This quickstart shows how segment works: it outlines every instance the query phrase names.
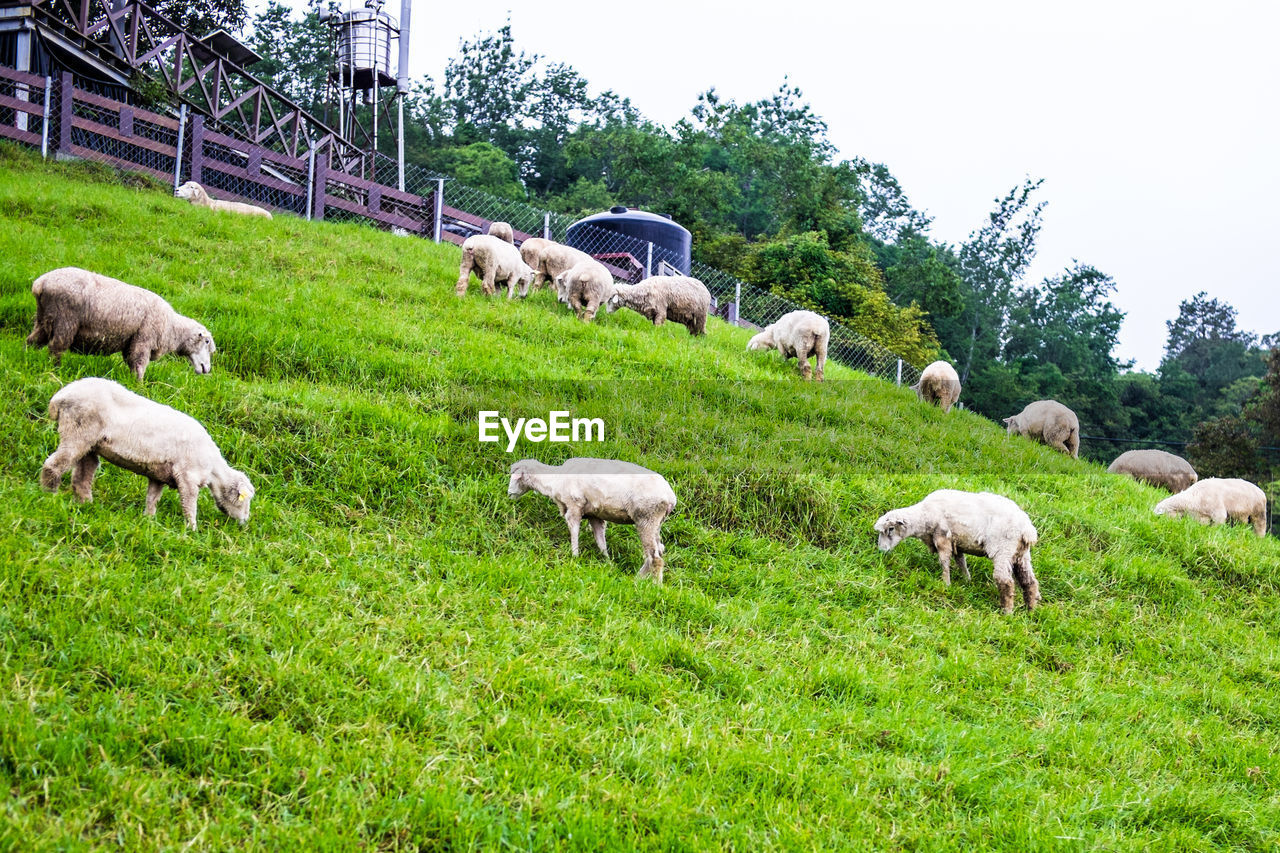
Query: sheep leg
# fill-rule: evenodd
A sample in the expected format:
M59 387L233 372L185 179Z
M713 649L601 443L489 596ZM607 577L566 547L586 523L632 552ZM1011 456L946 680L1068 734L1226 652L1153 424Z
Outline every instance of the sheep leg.
M1068 436L1064 443L1068 452L1072 457L1078 459L1079 443L1079 433L1073 430Z
M145 515L152 516L156 514L158 502L165 487L163 482L153 479L149 479L146 498Z
M142 382L150 359L150 344L139 336L135 336L129 343L123 355L127 365L134 373L139 382Z
M656 584L662 585L663 579L663 572L665 564L663 557L665 549L660 539L660 521L645 519L636 522L637 532L641 541L645 557L643 565L637 574L637 578L651 577Z
M55 451L45 461L41 471L41 486L45 491L55 492L59 489L63 476L69 471L76 466L83 456L92 452L92 446L80 446L75 442L64 439Z
M1023 592L1024 603L1028 610L1035 610L1041 600L1038 583L1033 571L1028 548L1015 562L1013 567L1016 579Z
M43 308L38 300L36 315L32 331L26 339L26 345L29 347L39 348L47 344L50 338L46 330L46 321Z
M455 288L456 295L461 296L465 295L468 288L470 276L474 265L474 249L464 249L461 262L459 276Z
M606 541L606 522L599 519L591 518L589 521L593 534L596 545L604 557L609 558Z
M948 537L939 534L935 536L932 543L936 551L940 563L943 583L948 587L951 583L951 563L953 547L952 543Z
M812 370L809 364L807 353L797 353L798 365L803 380L810 380L812 377Z
M486 295L493 295L496 291L495 283L496 279L496 264L490 258L489 268L484 271L482 282L482 292Z
M1011 562L1007 556L1001 556L993 559L993 578L999 590L1001 610L1006 614L1013 613L1014 603L1015 584L1013 578Z
M99 455L91 451L80 458L75 465L72 477L72 489L77 499L83 502L90 502L92 498L92 485L100 464Z
M820 382L824 380L824 370L827 353L826 345L821 340L815 341L814 351L816 364L815 379Z
M188 479L178 479L177 484L177 489L179 493L181 504L188 528L192 530L197 529L197 507L199 491L199 485Z
M971 576L970 571L967 565L966 555L962 552L957 552L957 561L960 569L966 582L971 581Z
M78 322L75 318L63 315L55 321L54 328L49 340L49 351L55 366L60 365L62 354L71 348L78 331Z
M577 508L567 507L564 511L564 518L569 529L571 548L571 553L575 557L579 555L579 542L580 526L582 518L581 512Z

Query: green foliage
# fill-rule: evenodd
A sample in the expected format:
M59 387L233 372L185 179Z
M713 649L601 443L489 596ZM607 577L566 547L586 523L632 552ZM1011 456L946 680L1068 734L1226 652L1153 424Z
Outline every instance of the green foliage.
M101 167L41 163L0 150L0 372L9 402L0 412L0 777L6 795L0 847L20 849L593 850L748 849L1270 849L1280 842L1275 763L1280 545L1245 531L1153 516L1158 491L1014 438L972 414L918 405L912 392L831 366L826 384L801 383L775 353L744 353L748 333L713 320L704 339L623 311L580 324L545 291L522 301L453 296L459 250L352 226L220 216L156 192L110 183ZM105 375L196 416L257 487L252 520L241 529L201 498L201 529L186 532L175 496L167 492L154 519L142 516L142 478L105 465L90 505L39 490L36 471L57 440L45 406L58 386L82 375ZM516 453L554 460L573 454L626 457L664 472L681 500L665 527L667 585L633 581L641 557L633 530L610 527L611 556L569 557L563 523L545 498L507 499L508 453L476 440L476 410L488 406L525 417L561 406L608 421L605 445L521 444ZM34 310L29 284L42 271L74 262L160 291L181 312L204 319L219 341L212 374L197 377L180 358L156 361L139 387L116 356L67 355L59 368L23 344ZM1025 506L1041 534L1033 556L1046 603L1034 614L1000 615L984 558L970 558L974 582L941 586L935 557L914 540L883 556L873 545L874 518L940 487L998 490Z
M1198 423L1194 429L1192 441L1187 448L1188 459L1201 477L1238 477L1254 480L1258 479L1258 443L1247 423L1239 417L1225 416Z
M198 3L193 3L188 0L161 0L153 5L156 10L173 22L183 27L198 37L203 37L219 29L235 32L241 28L248 16L248 10L244 0L204 0Z
M327 78L332 62L329 27L320 21L319 13L323 8L323 0L309 0L307 11L297 19L291 7L277 0L267 0L266 5L253 18L248 45L264 59L253 66L251 73L315 115L324 115Z
M436 150L425 163L430 169L447 174L469 187L482 190L506 198L523 200L526 194L518 179L518 167L501 149L487 142L476 142L469 145Z

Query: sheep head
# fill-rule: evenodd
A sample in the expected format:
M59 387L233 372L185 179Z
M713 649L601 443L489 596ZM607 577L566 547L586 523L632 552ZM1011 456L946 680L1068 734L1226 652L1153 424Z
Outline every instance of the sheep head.
M247 522L250 514L250 505L255 491L247 476L237 470L228 481L214 486L210 488L216 504L220 510L243 525Z
M908 525L906 520L900 517L896 510L883 515L875 522L874 529L878 534L878 540L877 545L880 551L887 552L891 550L907 536Z
M625 294L629 292L631 286L624 284L615 284L613 292L606 301L606 305L608 313L613 313L617 310L628 305Z
M518 498L532 489L531 484L527 482L526 477L530 467L528 463L532 460L523 460L515 462L511 467L508 493L511 498Z
M193 368L197 374L207 374L211 372L211 354L217 350L212 336L203 326L197 323L190 334L177 350L179 354L184 355L190 360Z
M201 185L194 181L188 181L174 191L175 197L181 198L190 201L196 201L207 197L207 194Z
M767 329L752 337L747 344L747 350L752 351L776 348L771 329Z
M1007 434L1012 434L1020 428L1020 424L1017 416L1012 416L1003 419L1003 423L1006 423Z

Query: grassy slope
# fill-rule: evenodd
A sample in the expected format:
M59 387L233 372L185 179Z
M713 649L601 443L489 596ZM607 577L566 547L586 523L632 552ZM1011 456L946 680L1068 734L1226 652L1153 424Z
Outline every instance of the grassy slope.
M520 304L451 295L458 250L354 227L218 217L151 191L119 187L94 170L45 167L5 150L0 168L0 661L1 848L91 846L224 848L250 843L305 850L363 844L389 849L641 847L1003 849L1228 847L1272 850L1280 839L1276 721L1280 719L1280 548L1239 528L1207 529L1150 515L1157 492L1004 435L980 418L917 406L911 393L834 368L824 387L803 387L774 354L743 354L746 333L714 323L703 341L624 312L581 325L543 293ZM106 375L137 388L118 358L67 355L60 370L22 344L32 319L31 279L67 263L89 267L156 290L211 328L220 348L207 378L173 358L151 365L144 393L194 414L258 488L252 521L239 529L202 497L200 531L185 532L174 493L146 520L141 478L104 466L92 505L39 491L36 472L57 438L44 413L50 394L79 375ZM943 486L996 489L1022 503L1041 531L1034 557L1046 604L1035 614L999 615L987 560L974 559L975 582L942 587L934 560L914 541L883 557L869 530L876 515ZM634 583L641 555L632 530L611 530L612 560L568 556L566 531L545 498L507 499L506 465L525 454L553 460L576 454L626 457L666 473L682 503L666 526L667 586ZM513 456L474 438L479 407L530 417L560 406L607 420L607 445L525 445Z

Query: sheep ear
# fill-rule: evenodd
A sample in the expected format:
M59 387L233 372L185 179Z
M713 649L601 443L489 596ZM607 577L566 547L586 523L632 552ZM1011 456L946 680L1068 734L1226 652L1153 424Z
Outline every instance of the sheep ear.
M1011 417L1007 417L1003 419L1002 418L1002 422L1006 424L1007 426L1013 419L1012 415Z
M237 502L241 503L245 502L248 498L248 494L244 491L240 491L238 495Z

